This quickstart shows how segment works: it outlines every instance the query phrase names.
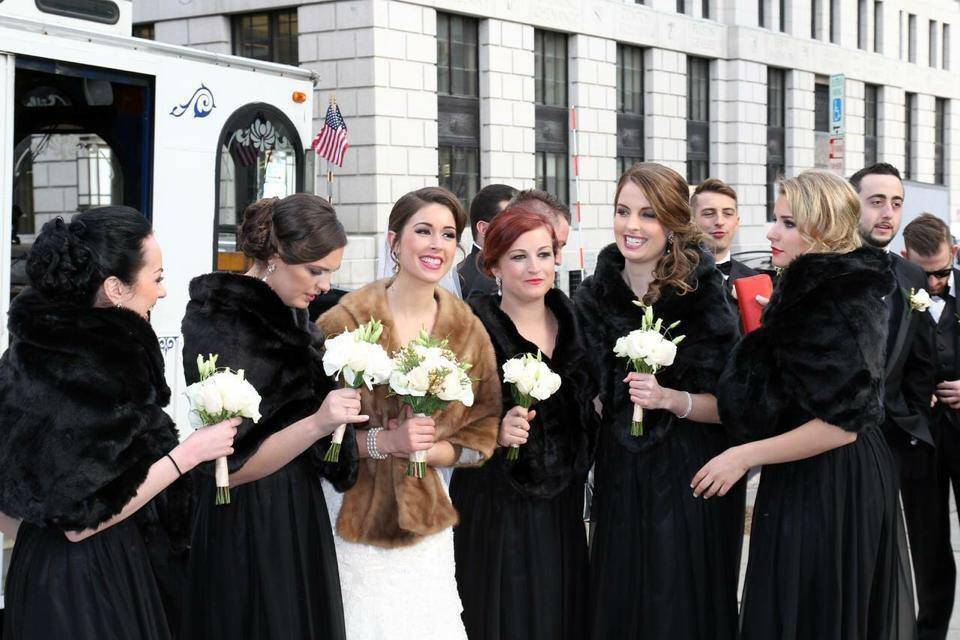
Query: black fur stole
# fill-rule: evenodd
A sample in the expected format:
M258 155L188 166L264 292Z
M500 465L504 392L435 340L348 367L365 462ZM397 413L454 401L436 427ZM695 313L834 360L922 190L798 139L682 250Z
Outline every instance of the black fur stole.
M732 355L721 379L718 397L723 424L737 441L753 440L783 433L815 417L850 431L860 431L881 424L883 417L883 389L887 323L883 295L897 295L887 253L868 246L845 254L827 253L801 255L785 270L764 313L762 327L743 338Z
M597 393L596 378L583 341L572 303L562 291L554 289L547 293L545 302L559 324L555 348L551 358L543 356L544 362L563 379L559 390L547 400L538 402L532 408L538 412L532 423L529 440L521 449L519 459L514 462L506 461L506 449L498 449L496 455L481 469L469 472L492 473L507 480L511 487L526 495L543 498L554 497L563 491L571 481L583 482L592 461L593 449L599 427L599 417L594 408L593 400ZM494 294L473 297L469 302L491 337L501 378L503 365L507 360L525 353L537 354L538 347L520 335L511 319L500 308L500 297ZM502 382L503 414L514 406L510 385Z
M117 514L135 494L150 466L179 443L175 425L163 409L170 397L157 337L148 322L126 309L77 307L49 300L31 288L15 297L9 312L10 347L0 360L0 511L35 524L69 530L93 528ZM189 507L187 490L177 502L183 515Z
M198 381L197 355L219 354L218 366L244 370L246 379L256 388L262 399L260 409L262 417L257 424L246 418L240 426L234 445L235 452L228 460L231 472L236 471L256 452L265 439L317 410L328 392L334 388L334 381L324 374L322 366L322 335L308 320L306 310L294 310L286 306L267 284L253 277L228 273L211 273L193 279L190 284L190 298L182 325L184 340L183 358L187 384ZM355 482L359 457L352 428L348 426L338 463L323 463L322 459L330 440L329 436L317 442L304 453L339 490L345 490Z
M630 369L628 359L616 357L612 350L616 340L641 326L643 310L632 303L636 298L622 276L625 260L614 243L604 248L599 255L594 275L587 278L575 292L574 299L585 337L599 377L604 426L611 429L617 441L630 451L639 452L661 441L678 420L672 413L661 410L644 411L644 436L636 437L629 435L633 406L629 398L628 387L623 381ZM657 373L658 382L664 387L696 393L716 393L717 381L738 334L738 320L727 300L724 282L710 255L699 249L699 264L689 280L694 290L681 295L674 287L663 287L659 300L653 306L655 316L664 320L664 326L681 321L672 334L687 336L679 346L674 364Z

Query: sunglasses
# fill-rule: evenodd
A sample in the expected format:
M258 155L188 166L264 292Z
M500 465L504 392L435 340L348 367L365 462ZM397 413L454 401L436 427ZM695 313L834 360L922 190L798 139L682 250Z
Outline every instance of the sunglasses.
M934 271L925 271L925 275L928 277L945 278L949 277L952 271L952 267L946 267L946 268Z

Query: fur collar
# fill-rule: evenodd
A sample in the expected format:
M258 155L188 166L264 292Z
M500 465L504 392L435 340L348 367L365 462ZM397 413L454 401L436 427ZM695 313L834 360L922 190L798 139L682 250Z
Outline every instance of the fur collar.
M91 528L117 514L134 495L151 465L177 444L176 426L162 409L171 396L163 376L163 361L156 336L147 321L124 309L68 306L46 298L30 288L14 299L10 312L11 345L0 361L0 511L36 524L68 529Z
M261 395L261 420L255 424L246 419L240 426L234 445L235 452L228 461L232 472L237 470L254 454L265 439L317 410L328 392L334 387L332 380L322 372L322 334L308 322L306 311L288 308L267 284L254 277L228 273L212 273L195 278L190 285L191 298L182 325L184 340L183 360L186 381L191 384L199 377L194 363L198 354L218 353L218 364L245 371L246 377ZM329 443L329 437L317 442L303 454L341 490L350 486L355 478L358 455L354 438L345 437L339 463L324 463L322 457ZM204 471L210 471L210 465L204 465Z
M575 314L573 304L561 290L553 289L547 293L545 303L558 322L558 331L552 357L543 356L545 362L562 380L560 390L550 398L535 405L537 413L529 439L516 462L507 462L504 449L499 449L491 461L479 473L492 476L491 491L504 482L523 495L542 498L550 498L559 494L573 481L583 482L592 459L593 444L599 427L599 417L594 409L593 400L597 393L597 386ZM469 303L486 328L493 342L499 371L507 360L525 353L536 353L537 347L522 336L508 315L500 309L500 296L491 294L472 298ZM501 392L503 403L501 415L514 406L510 385L502 382Z
M415 544L424 536L438 532L457 523L457 515L436 473L428 473L423 480L405 476L406 460L392 458L380 461L363 459L355 487L346 493L337 523L338 533L347 540L385 547L394 547ZM463 360L472 364L470 373L474 381L475 403L469 408L454 402L436 415L436 439L449 441L459 453L463 447L478 451L486 460L493 454L499 424L501 407L500 384L494 352L486 331L467 305L439 286L435 293L438 309L432 335L448 339L450 348ZM373 282L345 296L338 305L320 317L318 323L328 336L352 329L374 317L381 321L384 327L380 342L390 354L401 347L394 325L386 294L390 279ZM370 426L382 426L400 413L397 401L382 384L371 392L362 388L363 413L370 416Z

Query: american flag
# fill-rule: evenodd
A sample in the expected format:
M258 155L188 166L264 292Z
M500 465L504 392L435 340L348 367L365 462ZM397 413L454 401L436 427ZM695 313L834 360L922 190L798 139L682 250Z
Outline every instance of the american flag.
M347 128L342 116L338 105L332 103L328 106L323 127L313 141L311 147L321 156L338 166L342 167L344 155L349 146L347 138L348 134Z

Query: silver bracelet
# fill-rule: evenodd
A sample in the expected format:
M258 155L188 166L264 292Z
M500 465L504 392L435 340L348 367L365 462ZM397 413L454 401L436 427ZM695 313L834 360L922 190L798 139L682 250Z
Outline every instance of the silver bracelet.
M687 407L685 412L681 415L676 416L680 419L685 419L689 416L691 412L693 407L693 403L692 396L689 392L685 391L684 392L687 398Z
M368 430L366 438L368 457L375 460L383 460L389 457L388 454L382 452L377 448L376 437L379 432L383 430L381 427L373 427Z

